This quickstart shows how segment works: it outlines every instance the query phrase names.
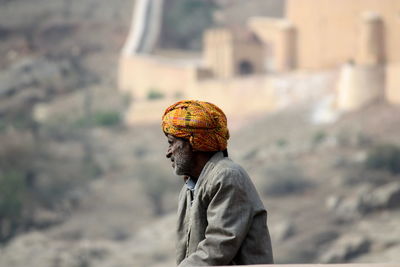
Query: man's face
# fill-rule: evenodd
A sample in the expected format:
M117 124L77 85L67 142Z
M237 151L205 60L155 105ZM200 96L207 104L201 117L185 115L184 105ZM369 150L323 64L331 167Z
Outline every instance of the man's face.
M169 145L166 157L171 159L172 165L175 175L190 175L193 165L193 153L189 142L181 138L177 138L173 136L168 134L167 136Z

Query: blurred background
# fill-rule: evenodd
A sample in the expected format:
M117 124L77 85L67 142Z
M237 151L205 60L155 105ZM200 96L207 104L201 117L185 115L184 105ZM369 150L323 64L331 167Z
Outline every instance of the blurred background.
M95 266L175 266L174 234L177 197L183 182L173 174L165 155L167 143L159 125L165 108L179 100L189 98L214 102L226 112L231 133L229 144L230 156L249 172L269 213L268 223L271 233L276 263L400 262L400 49L400 0L213 0L0 0L0 266L82 267Z

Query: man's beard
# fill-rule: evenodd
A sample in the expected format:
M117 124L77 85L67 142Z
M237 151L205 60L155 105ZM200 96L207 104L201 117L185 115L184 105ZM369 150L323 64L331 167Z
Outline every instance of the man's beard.
M189 175L192 168L193 163L192 160L192 154L190 153L186 153L182 151L181 152L176 154L174 158L174 173L177 175Z

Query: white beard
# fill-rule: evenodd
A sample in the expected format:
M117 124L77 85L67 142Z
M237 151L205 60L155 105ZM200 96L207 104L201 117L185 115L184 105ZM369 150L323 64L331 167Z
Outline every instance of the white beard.
M177 155L174 159L174 171L175 175L188 175L192 168L192 159L186 155Z

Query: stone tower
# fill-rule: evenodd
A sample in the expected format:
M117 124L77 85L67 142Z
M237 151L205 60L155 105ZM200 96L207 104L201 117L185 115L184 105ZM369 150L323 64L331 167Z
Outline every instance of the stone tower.
M361 21L359 29L358 42L358 47L355 60L356 64L361 65L372 65L383 64L385 56L384 54L385 50L385 43L383 21L380 15L376 13L372 12L367 12L361 15Z
M355 63L349 62L344 65L341 70L338 86L338 108L342 110L348 111L357 109L373 101L380 100L384 98L385 78L384 41L385 41L383 27L383 23L381 17L377 14L372 12L362 13L359 27L357 49L355 59Z
M214 77L219 78L232 78L232 77L258 73L262 72L264 68L264 48L254 34L247 30L241 29L213 29L208 31L204 34L203 45L203 57L206 67L210 69Z

